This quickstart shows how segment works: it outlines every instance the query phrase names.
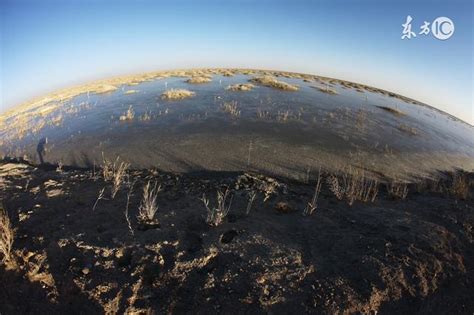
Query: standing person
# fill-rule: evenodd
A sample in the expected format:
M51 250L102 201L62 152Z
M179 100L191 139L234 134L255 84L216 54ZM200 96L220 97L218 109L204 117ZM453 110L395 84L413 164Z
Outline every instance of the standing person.
M48 138L44 137L40 139L38 144L37 147L37 152L39 157L40 163L40 164L44 164L43 155L45 152L45 146L47 143L47 139Z

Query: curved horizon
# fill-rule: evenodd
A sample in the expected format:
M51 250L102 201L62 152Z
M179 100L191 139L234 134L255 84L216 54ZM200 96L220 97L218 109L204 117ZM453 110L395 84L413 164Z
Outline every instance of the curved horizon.
M450 3L417 1L408 3L388 2L375 4L368 0L362 0L352 3L337 1L254 2L244 0L221 3L209 0L199 2L179 1L175 3L143 1L136 3L120 1L113 6L107 1L92 1L83 6L78 2L39 1L30 0L14 1L6 0L0 5L1 23L1 86L0 95L2 112L34 98L62 88L113 76L141 73L155 69L198 68L245 68L272 69L314 74L373 86L418 100L474 125L472 65L472 1L456 0ZM410 40L401 40L403 26L408 16L413 17L413 30L418 32L423 21L431 21L442 15L452 19L456 26L454 36L446 40L420 35Z
M114 75L107 77L85 81L71 85L57 88L46 93L40 94L20 103L4 109L0 109L0 115L4 115L10 112L14 112L22 107L32 104L39 101L43 98L51 95L71 88L84 86L102 82L106 83L111 80L118 79L124 79L133 76L142 76L150 74L156 74L170 72L181 71L204 70L208 69L215 70L251 70L255 71L289 73L315 76L360 84L388 92L394 93L400 96L410 99L420 104L417 105L428 106L460 121L474 127L474 123L469 122L451 114L428 103L419 100L410 96L398 93L375 86L369 85L362 82L356 82L328 76L324 76L314 73L308 73L285 70L277 69L246 68L225 67L201 67L197 68L186 68L164 69L132 73ZM76 95L77 96L86 93L88 92L83 92ZM118 85L123 85L127 83L123 83Z

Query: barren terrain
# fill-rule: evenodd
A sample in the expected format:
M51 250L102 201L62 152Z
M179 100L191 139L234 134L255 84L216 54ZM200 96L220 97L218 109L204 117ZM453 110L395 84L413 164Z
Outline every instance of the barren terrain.
M305 183L244 173L209 172L181 174L159 172L155 170L127 170L115 198L111 198L112 182L104 180L103 171L48 165L39 167L23 161L5 161L0 164L0 198L14 230L14 241L10 259L0 267L0 314L36 313L182 313L375 313L387 314L416 313L472 314L474 307L472 296L474 276L474 233L473 174L462 173L464 191L460 195L454 174L438 174L434 180L408 184L406 198L397 197L381 183L373 202L356 201L350 206L346 200L336 198L328 183L329 174L322 174L322 188L313 214L304 216L303 212L314 195L316 182ZM145 183L157 182L162 187L157 196L158 211L153 222L144 223L137 219ZM206 208L202 200L205 194L211 208L216 204L216 192L227 188L231 195L230 211L216 227L206 223ZM252 191L256 197L248 212L248 201Z

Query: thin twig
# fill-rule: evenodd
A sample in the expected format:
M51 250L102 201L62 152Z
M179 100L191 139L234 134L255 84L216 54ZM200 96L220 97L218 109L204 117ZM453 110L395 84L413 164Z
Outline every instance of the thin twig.
M246 210L246 215L249 215L252 205L257 195L258 194L254 191L256 190L253 190L249 192L248 197L248 202Z
M130 187L129 191L127 195L127 201L125 211L125 216L128 226L129 229L132 235L133 237L134 235L134 231L131 224L128 213L129 209L130 198L133 192L133 188L136 182L136 178L130 185Z
M95 211L95 209L99 201L99 200L104 199L104 200L106 199L102 196L104 196L105 188L105 187L101 189L99 193L98 197L94 205L92 210Z

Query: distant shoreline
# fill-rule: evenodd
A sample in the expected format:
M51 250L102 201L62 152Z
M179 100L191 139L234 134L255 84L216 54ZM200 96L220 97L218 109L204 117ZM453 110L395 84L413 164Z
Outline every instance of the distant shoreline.
M110 92L115 90L122 85L135 85L146 81L150 81L170 77L184 77L188 78L199 75L226 75L230 73L234 74L253 75L269 75L277 77L283 77L295 79L313 80L343 85L343 87L361 89L374 93L378 93L399 99L412 104L426 106L446 115L453 119L464 123L472 127L473 125L453 115L427 104L405 96L382 89L358 83L329 77L286 71L282 71L267 69L235 68L198 68L194 69L186 69L168 70L149 72L139 74L118 76L107 79L96 80L71 87L58 90L12 107L4 112L0 114L0 123L4 123L8 118L39 107L51 102L63 102L82 94L89 93L97 94Z

